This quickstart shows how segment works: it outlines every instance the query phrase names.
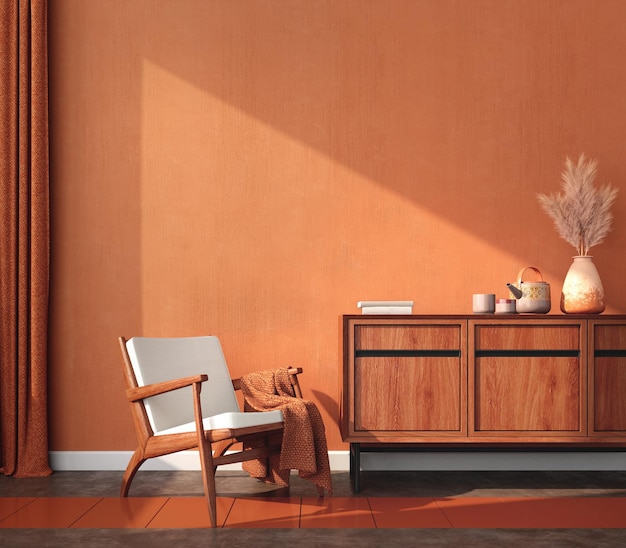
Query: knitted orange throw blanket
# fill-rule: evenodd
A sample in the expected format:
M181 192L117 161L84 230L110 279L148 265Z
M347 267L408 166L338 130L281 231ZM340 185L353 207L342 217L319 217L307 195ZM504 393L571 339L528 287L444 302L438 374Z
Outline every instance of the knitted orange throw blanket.
M265 481L282 485L289 485L290 469L299 470L299 476L310 481L317 486L319 495L323 495L325 490L331 495L332 486L324 424L318 409L313 402L295 397L287 369L277 369L251 373L241 378L241 385L244 398L244 411L266 411L280 409L284 417L284 428L281 453L270 457L268 466L267 459L253 460L244 462L243 467L251 476Z

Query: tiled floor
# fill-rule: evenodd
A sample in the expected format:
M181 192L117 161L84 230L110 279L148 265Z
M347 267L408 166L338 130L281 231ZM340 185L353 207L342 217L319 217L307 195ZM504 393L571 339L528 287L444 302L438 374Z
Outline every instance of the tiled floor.
M440 498L418 497L332 497L321 499L314 497L269 497L241 498L219 497L218 502L219 528L418 528L423 529L446 528L626 528L626 498L610 497L460 497ZM117 497L0 497L0 530L12 528L64 528L83 529L150 528L185 529L210 527L205 498L201 497L135 497L124 499Z
M290 489L264 485L242 474L222 473L218 479L218 530L211 530L198 472L139 472L127 500L118 497L121 472L61 472L47 478L17 480L0 476L0 546L65 546L69 545L168 546L176 542L186 546L273 546L290 541L301 546L338 546L358 544L362 546L446 546L463 542L466 546L626 546L626 472L496 473L415 472L409 473L364 473L361 494L353 495L347 473L333 474L334 496L319 499L312 485L294 476Z

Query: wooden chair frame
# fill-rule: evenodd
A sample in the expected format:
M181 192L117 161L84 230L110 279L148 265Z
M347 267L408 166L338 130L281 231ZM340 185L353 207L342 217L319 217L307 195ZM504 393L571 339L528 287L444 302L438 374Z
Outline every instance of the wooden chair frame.
M207 499L211 527L215 528L217 524L215 474L217 466L268 457L281 451L281 444L267 445L268 436L283 434L283 422L251 427L207 430L203 429L203 420L200 395L203 383L209 380L208 374L203 374L142 386L138 386L126 345L127 339L119 337L119 344L122 355L127 398L131 406L134 424L138 441L138 447L134 452L125 471L122 481L120 496L127 497L131 483L140 466L148 459L190 449L198 448L202 473L204 492ZM196 431L172 434L155 435L149 421L143 399L189 386L192 386L193 402ZM243 449L225 454L236 443L264 439L265 445L251 449ZM289 368L289 375L296 397L302 398L302 394L297 376L302 372L302 368ZM236 391L241 389L240 379L232 379L233 387Z

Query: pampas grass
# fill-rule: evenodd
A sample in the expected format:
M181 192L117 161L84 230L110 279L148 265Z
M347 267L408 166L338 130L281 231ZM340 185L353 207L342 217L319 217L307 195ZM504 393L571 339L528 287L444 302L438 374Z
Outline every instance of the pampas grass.
M613 217L610 208L617 194L617 189L607 185L596 189L593 184L596 176L597 161L593 160L586 161L583 153L575 165L568 157L565 162L565 169L562 174L562 193L550 195L538 194L538 198L542 207L553 220L559 235L576 249L578 255L584 256L588 255L590 248L601 243L610 231Z

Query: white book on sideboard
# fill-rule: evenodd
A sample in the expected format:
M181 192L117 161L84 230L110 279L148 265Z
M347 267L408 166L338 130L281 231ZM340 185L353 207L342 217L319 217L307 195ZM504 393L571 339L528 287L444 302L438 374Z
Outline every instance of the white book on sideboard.
M413 301L359 301L356 306L361 309L362 314L412 314L413 305Z

